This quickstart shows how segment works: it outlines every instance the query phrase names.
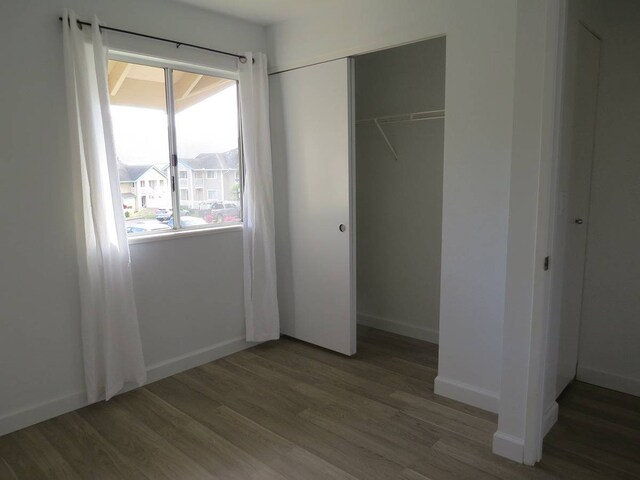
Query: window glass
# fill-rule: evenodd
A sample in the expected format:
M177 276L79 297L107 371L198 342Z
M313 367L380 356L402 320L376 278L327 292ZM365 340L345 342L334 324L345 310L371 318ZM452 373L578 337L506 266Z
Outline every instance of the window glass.
M166 105L164 69L111 60L108 66L108 78L111 108L120 182L120 190L127 234L141 234L170 229L164 222L172 215L172 199L167 180L168 154L168 121ZM153 185L158 180L160 187L150 195L146 194L146 184Z
M121 190L128 234L151 233L164 230L241 222L240 161L238 147L238 121L237 84L235 80L168 68L161 68L111 60L109 64L109 84L111 105L120 175ZM169 144L175 134L177 165L170 165ZM166 78L171 79L171 88L167 89ZM173 109L166 108L167 97ZM180 212L174 217L173 205Z
M232 80L189 72L173 70L173 86L176 115L176 138L179 160L193 172L193 185L189 185L190 190L188 204L192 216L202 217L208 224L227 224L241 222L241 217L239 179L240 166L238 147L238 107L236 82ZM216 179L216 173L212 170L220 170L220 181L216 186L215 196L208 191L205 197L205 188L215 186L205 182L205 172L207 180ZM214 208L212 200L226 201L224 208Z

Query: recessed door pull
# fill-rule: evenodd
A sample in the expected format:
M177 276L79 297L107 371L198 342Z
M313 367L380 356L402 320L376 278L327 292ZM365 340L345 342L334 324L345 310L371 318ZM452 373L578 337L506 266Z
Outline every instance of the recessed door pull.
M339 227L338 226L340 232L345 232L346 228L347 227L343 224L340 224Z
M579 225L583 224L583 219L579 218L577 218L576 220L575 218L575 223Z

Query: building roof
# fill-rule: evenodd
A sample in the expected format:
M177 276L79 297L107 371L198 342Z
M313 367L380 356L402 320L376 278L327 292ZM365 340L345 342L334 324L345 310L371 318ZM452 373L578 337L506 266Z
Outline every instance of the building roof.
M157 171L164 176L166 175L162 171L158 169L153 165L127 165L119 162L118 165L119 177L121 182L134 182L150 169L153 168Z
M180 163L189 168L195 170L221 170L238 169L239 161L238 148L220 153L202 153L193 159L179 159Z

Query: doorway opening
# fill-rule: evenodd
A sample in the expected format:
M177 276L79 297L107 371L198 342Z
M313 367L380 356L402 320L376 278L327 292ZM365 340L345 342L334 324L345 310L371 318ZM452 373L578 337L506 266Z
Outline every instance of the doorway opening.
M636 451L640 430L640 349L637 342L640 334L640 257L640 217L637 212L640 201L640 142L637 133L640 128L640 98L637 93L640 64L636 57L640 44L640 7L637 3L575 0L568 3L559 159L557 173L557 189L552 262L552 283L545 392L545 448L554 448L561 444L567 452L584 458L592 470L617 478L640 474Z

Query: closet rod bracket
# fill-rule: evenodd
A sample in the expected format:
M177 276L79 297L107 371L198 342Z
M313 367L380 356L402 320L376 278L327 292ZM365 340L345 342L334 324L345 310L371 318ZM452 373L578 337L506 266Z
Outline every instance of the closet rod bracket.
M384 139L387 145L394 157L397 162L398 160L398 156L396 152L385 133L380 124L377 118L373 119L374 123L380 132Z

